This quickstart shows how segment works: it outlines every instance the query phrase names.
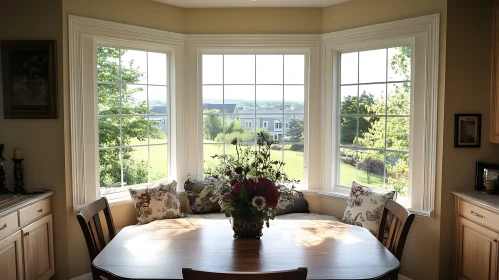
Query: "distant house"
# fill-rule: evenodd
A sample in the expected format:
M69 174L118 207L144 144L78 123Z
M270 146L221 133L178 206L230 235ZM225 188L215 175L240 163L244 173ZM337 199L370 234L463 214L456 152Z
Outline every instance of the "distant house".
M237 114L237 109L236 104L217 104L203 103L203 111L210 110L219 110L220 112L224 112L227 114Z
M273 110L260 110L256 111L250 110L240 110L239 113L239 117L240 123L242 128L249 131L251 130L260 129L260 128L268 131L273 140L283 141L284 137L284 128L289 128L289 123L291 118L295 116L290 114L285 114L283 120L283 116L282 112ZM295 111L294 113L299 116L303 116L303 111Z

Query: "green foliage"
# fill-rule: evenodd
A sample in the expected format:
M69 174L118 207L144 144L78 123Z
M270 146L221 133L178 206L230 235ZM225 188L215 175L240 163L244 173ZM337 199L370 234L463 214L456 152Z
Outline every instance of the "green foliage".
M247 131L245 130L240 130L242 131L237 131L229 132L229 133L225 135L225 141L230 141L234 139L238 139L238 143L254 143L256 139L256 136L254 130ZM224 135L225 134L221 133L216 136L214 140L217 142L223 142L224 140ZM266 130L262 129L258 129L256 133L263 133L269 139L270 135ZM238 121L233 121L236 122Z
M376 103L373 94L364 91L359 97L355 96L348 96L341 102L341 106L340 110L342 115L363 114L367 115L376 113L375 109ZM341 117L341 143L346 145L350 145L354 143L356 138L357 124L357 119L350 117ZM371 126L371 122L363 118L359 118L359 131L367 131ZM358 106L358 113L357 110L357 104Z
M121 118L99 118L99 142L101 147L110 147L130 145L132 139L146 140L149 132L150 138L163 139L167 136L155 127L152 122L143 117L125 117ZM136 102L134 94L143 91L141 87L132 87L125 85L121 85L121 93L118 85L98 84L98 103L99 115L133 114L149 114L149 109L146 102ZM122 64L120 72L119 58L120 54L118 48L97 47L97 54L98 81L136 83L145 75L134 64L134 60L130 61L128 65ZM120 149L110 149L99 151L100 177L100 187L121 186ZM129 184L148 182L148 169L147 162L134 160L132 156L132 149L122 149L123 167L123 183ZM120 122L122 133L120 138ZM121 56L127 51L122 50Z
M221 133L223 133L223 121L222 116L216 114L220 113L220 110L216 109L211 109L213 110L205 110L204 113L207 114L203 116L203 123L204 135L205 139L214 140L217 135Z

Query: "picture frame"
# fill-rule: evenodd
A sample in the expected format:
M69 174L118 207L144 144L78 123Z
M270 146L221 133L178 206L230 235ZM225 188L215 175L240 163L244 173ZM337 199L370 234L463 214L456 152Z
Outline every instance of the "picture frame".
M4 109L4 119L58 119L57 99L56 40L2 40L0 44Z
M477 162L476 165L476 171L475 190L485 192L486 190L485 184L486 180L494 180L498 175L499 177L499 164L487 163L481 162Z
M455 117L454 142L454 147L459 148L479 148L481 144L481 114L456 114Z

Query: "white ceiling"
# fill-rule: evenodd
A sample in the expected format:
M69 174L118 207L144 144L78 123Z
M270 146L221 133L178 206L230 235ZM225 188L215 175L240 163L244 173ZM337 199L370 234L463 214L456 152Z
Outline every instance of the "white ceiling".
M344 2L351 1L349 0L259 0L255 1L249 0L153 0L155 1L180 7L187 8L225 8L270 7L325 7L333 5Z

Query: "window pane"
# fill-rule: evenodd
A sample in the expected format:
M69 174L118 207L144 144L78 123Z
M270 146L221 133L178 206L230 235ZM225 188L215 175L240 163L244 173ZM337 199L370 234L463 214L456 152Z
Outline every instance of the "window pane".
M203 111L208 110L217 109L221 112L223 107L219 104L223 104L223 86L203 86L202 90L204 91L202 92L203 98ZM216 107L213 107L209 104L214 104L212 105Z
M358 112L358 87L359 86L356 85L352 86L341 86L341 101L340 110L341 114L347 115L351 115L359 113Z
M149 150L150 154L150 169L151 175L150 181L152 182L167 179L168 175L168 145L153 145L155 146L150 146Z
M303 143L304 137L304 115L285 115L284 138L285 142L292 143ZM298 144L296 148L300 148L302 150L303 150L303 144L301 144L301 148L299 146Z
M357 126L358 118L356 117L341 117L340 128L340 144L342 145L346 145L350 146L354 144L356 142L357 132Z
M147 104L147 86L129 85L122 85L122 104L121 102L122 110L122 114L148 114L149 110Z
M120 117L100 117L99 120L99 148L106 147L117 147L121 145L120 138Z
M167 73L168 69L167 59L167 55L163 53L148 52L148 84L161 85L167 85Z
M223 55L202 55L202 78L203 84L223 84Z
M303 145L284 145L284 160L285 164L284 167L284 171L290 179L298 180L302 182L304 181L304 158Z
M389 66L388 69L388 81L403 81L410 80L411 72L411 50L410 46L404 46L400 47L394 48L389 48L388 51Z
M148 147L136 147L132 148L122 148L123 158L123 184L129 186L140 184L147 183L149 182L148 173L149 169L148 164Z
M384 170L385 166L384 161L384 151L358 151L357 176L357 182L362 185L374 188L384 188Z
M98 81L107 82L118 82L120 78L119 75L120 72L119 67L119 49L115 48L105 47L98 46L97 49L97 77Z
M100 187L103 188L117 187L121 187L121 165L120 148L116 149L108 149L99 151L99 167Z
M147 52L141 51L131 50L127 50L121 49L121 81L128 83L139 83L143 84L147 83Z
M384 115L386 111L386 84L376 84L372 85L359 85L359 114L369 114Z
M148 95L150 111L151 114L167 114L167 87L165 86L148 86Z
M283 55L256 55L256 84L283 84Z
M358 143L361 147L368 148L381 149L385 149L385 117L364 117L359 119L359 134Z
M387 117L387 133L386 137L387 137L386 141L387 149L401 151L409 151L409 145L410 123L410 117Z
M359 74L359 83L386 82L387 62L386 49L381 49L379 50L365 51L359 53L359 67L360 65Z
M409 153L396 153L388 152L386 158L387 165L386 176L386 188L391 190L395 190L400 194L398 195L406 196L408 195L409 175Z
M255 107L255 86L240 86L231 85L227 86L224 86L224 101L226 105L232 104L236 104L236 109L243 113L254 113ZM227 113L232 113L231 111Z
M357 153L355 150L345 149L341 148L340 151L340 155L339 178L339 183L341 186L350 187L352 186L352 182L357 180L356 175Z
M290 86L284 86L284 108L286 112L293 112L302 113L304 112L305 94L305 90L304 86L296 85L292 85Z
M255 55L224 55L224 84L255 84Z
M410 83L396 83L388 85L388 114L393 115L410 115Z
M226 141L224 142L229 143L235 138L238 138L239 142L253 142L255 130L256 123L254 117L249 117L241 118L237 115L232 114L230 115L224 115L224 125L225 141L221 134L216 140L218 142Z
M305 55L284 55L284 84L304 84L305 76Z
M115 115L120 114L120 98L119 85L98 84L97 91L98 89L98 105L99 115Z
M214 114L203 114L203 129L204 143L223 142L223 117L221 114L217 114L213 113ZM214 111L217 112L219 111Z
M149 127L149 132L150 138L149 140L150 144L160 144L167 143L167 134L168 116L164 115L152 115L148 117Z
M147 118L140 116L135 116L131 117L121 117L122 125L122 146L131 145L138 145L136 144L147 145L148 143L148 122Z
M218 145L208 144L204 144L203 146L203 150L204 158L203 156L204 168L205 172L211 168L217 168L220 164L218 159L213 159L211 156L224 154L224 149L222 144Z
M265 111L278 111L282 112L283 104L283 86L277 86L271 85L269 86L256 86L256 108L259 113L265 113Z
M340 71L341 75L341 84L353 84L358 83L358 53L356 52L354 53L349 53L341 54L341 63L340 61L341 67Z

